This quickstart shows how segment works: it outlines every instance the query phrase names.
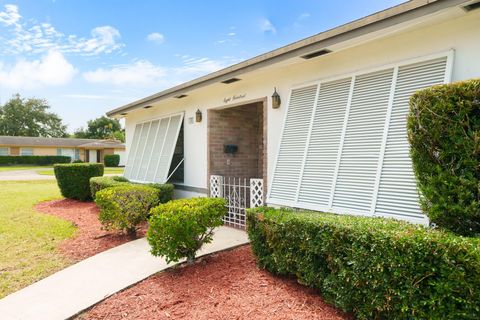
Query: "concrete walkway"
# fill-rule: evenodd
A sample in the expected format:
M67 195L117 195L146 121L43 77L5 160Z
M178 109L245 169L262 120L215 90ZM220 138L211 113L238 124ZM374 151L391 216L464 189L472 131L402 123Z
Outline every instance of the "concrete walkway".
M43 169L33 169L31 170L24 170L2 171L0 173L0 181L20 181L41 180L54 180L56 176L52 175L41 175L36 172ZM122 174L104 174L104 176L113 176L120 175Z
M164 259L152 256L149 252L150 248L145 238L142 238L111 249L84 260L6 297L0 300L0 319L5 320L46 320L67 319L103 300L107 297L121 290L173 265L167 265ZM199 252L199 256L223 250L248 243L246 232L226 227L221 227L216 230L213 242L207 245Z

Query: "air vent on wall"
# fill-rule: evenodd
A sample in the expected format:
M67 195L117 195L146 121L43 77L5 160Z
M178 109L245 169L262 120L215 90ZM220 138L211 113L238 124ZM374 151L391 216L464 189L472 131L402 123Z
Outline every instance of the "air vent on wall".
M185 94L181 94L176 96L175 97L175 98L180 99L188 96Z
M306 59L310 59L323 55L327 54L333 51L327 49L323 49L321 50L307 54L303 56L301 56L301 58Z
M471 11L476 10L474 9L479 9L480 7L480 1L479 1L472 3L468 5L463 6L463 9L468 12Z
M151 105L147 105L147 106L142 107L145 109L153 108L152 107Z
M125 116L123 115L127 115L126 111L125 113L121 113L120 115Z
M222 83L227 84L228 84L242 80L238 78L232 78L222 81Z

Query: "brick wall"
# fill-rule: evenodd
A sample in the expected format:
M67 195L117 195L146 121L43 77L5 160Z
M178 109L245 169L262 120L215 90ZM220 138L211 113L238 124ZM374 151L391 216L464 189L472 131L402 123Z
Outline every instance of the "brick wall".
M264 131L263 110L263 103L255 103L242 106L229 108L220 110L208 110L208 117L209 166L210 174L247 178L258 178L263 177L264 158L263 156L264 144L263 129ZM238 146L238 151L235 155L229 154L225 154L223 149L225 144L234 144Z

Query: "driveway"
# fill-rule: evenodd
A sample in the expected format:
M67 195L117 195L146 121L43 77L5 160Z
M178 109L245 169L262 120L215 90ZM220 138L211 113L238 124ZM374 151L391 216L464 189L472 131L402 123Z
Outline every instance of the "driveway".
M20 180L24 181L29 180L50 180L55 179L55 176L51 175L41 175L36 172L39 169L33 169L31 170L22 170L6 171L0 172L0 181L14 180L16 181Z

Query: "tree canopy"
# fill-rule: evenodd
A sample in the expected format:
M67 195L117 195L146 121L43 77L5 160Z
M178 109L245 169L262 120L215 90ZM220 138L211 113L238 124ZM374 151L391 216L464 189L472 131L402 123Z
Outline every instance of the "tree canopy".
M16 94L8 101L4 105L0 105L0 135L16 136L49 137L67 137L67 126L63 123L61 118L57 114L47 111L51 108L46 100L33 98L25 99L18 94Z
M124 142L124 133L118 120L110 118L103 116L100 117L89 121L88 120L86 129L82 128L77 129L74 133L74 137L78 138L103 139L115 139Z

